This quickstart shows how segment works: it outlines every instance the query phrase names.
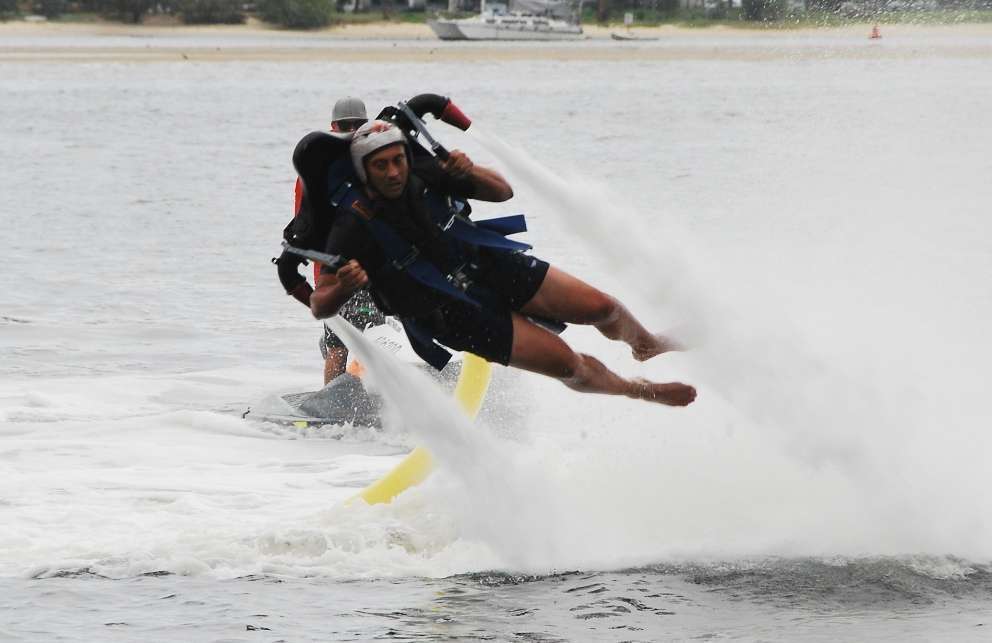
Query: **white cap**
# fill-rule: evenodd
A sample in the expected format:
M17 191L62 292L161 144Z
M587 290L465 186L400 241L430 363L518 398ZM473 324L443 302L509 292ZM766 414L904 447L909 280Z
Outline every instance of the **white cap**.
M370 155L383 148L396 144L406 144L406 138L402 131L392 123L377 120L368 122L364 124L354 132L350 147L353 165L359 178L364 183L368 182L364 165L364 160Z
M367 120L367 114L365 105L361 99L353 97L344 97L335 102L332 112L332 122L352 120Z

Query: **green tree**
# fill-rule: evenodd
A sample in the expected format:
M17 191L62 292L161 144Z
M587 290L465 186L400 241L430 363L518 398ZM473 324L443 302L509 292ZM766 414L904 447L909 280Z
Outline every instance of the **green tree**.
M145 15L156 3L155 0L102 0L99 4L100 11L105 15L122 21L136 24L142 22Z
M780 19L785 13L785 0L742 0L742 13L745 20L752 21L774 21Z
M183 21L188 24L239 24L245 22L245 15L242 8L242 0L179 0L178 9L182 15Z
M55 18L66 12L67 6L66 0L40 0L35 6L37 12L48 18Z
M309 29L323 27L330 23L333 7L333 0L259 0L257 6L259 13L263 20L290 28L299 29Z
M0 0L0 20L6 20L17 15L18 11L17 0Z

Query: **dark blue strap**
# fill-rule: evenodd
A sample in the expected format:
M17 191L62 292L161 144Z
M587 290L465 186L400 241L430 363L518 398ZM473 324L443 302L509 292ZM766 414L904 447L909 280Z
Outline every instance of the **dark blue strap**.
M465 208L467 204L463 201L455 199L433 189L428 188L424 190L423 195L424 201L429 215L439 227L444 227L446 223L453 214L462 212Z
M544 317L528 315L522 312L530 321L558 335L567 329L567 325L563 322L553 319Z
M404 271L423 285L480 308L481 304L450 282L435 265L421 257L415 247L404 239L389 226L376 218L366 219L358 216L376 239L393 268Z
M349 181L341 184L330 193L329 201L330 200L332 207L337 208L346 198L351 191L353 186Z
M440 228L456 239L472 245L517 252L531 249L530 245L505 239L506 235L527 231L524 215L513 215L491 219L476 223L461 214L468 210L467 203L459 199L450 197L431 188L424 191L425 202L430 216Z
M329 199L332 206L336 208L342 203L345 202L349 192L353 191L353 185L355 181L354 171L351 162L350 156L339 159L330 166L327 177Z
M418 356L434 368L439 371L445 367L452 357L451 353L435 342L432 337L414 322L408 319L400 318L412 347Z
M533 247L528 244L508 239L501 234L481 227L461 217L452 216L445 227L445 232L457 239L475 246L518 252L528 250Z
M504 236L528 231L524 214L518 214L477 221L474 222L476 226L495 232Z

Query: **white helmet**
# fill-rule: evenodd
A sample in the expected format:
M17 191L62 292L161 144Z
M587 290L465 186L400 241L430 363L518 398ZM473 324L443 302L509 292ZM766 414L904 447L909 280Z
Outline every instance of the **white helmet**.
M354 132L350 147L353 165L359 178L364 184L368 181L363 161L370 155L383 148L396 144L406 144L406 137L400 129L391 123L385 121L375 120L364 124Z

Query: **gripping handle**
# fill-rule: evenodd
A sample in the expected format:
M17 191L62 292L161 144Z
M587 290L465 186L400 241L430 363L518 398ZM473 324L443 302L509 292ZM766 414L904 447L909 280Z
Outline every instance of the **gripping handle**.
M295 247L283 239L282 246L284 250L283 256L288 253L317 262L336 270L348 262L344 257L338 255L334 255L313 250Z
M432 150L436 157L443 161L447 161L450 156L449 152L443 145L437 144L432 146Z

